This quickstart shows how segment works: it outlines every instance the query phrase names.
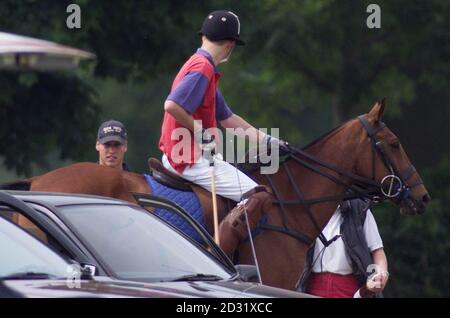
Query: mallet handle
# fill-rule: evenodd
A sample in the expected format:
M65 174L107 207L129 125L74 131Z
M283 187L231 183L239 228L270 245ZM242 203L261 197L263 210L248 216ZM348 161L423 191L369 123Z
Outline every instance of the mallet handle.
M216 244L220 246L219 231L218 211L217 207L216 190L216 186L214 170L214 165L210 165L211 171L211 183L212 202L213 206L214 226L214 237Z

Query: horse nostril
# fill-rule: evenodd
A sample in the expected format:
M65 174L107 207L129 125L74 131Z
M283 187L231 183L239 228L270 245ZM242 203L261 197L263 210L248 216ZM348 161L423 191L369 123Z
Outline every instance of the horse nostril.
M422 202L427 203L431 200L431 198L429 194L425 194L422 199Z

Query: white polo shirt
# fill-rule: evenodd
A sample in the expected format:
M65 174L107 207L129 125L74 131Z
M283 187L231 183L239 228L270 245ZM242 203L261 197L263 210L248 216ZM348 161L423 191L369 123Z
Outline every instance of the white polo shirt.
M318 238L316 241L314 252L312 271L316 273L325 272L329 272L343 275L347 275L353 273L350 259L346 252L344 243L341 237L340 237L325 249L322 243ZM370 210L367 210L367 214L363 228L364 234L370 251L373 252L375 250L383 247L382 239L381 239L376 222ZM340 228L343 221L343 217L339 207L332 216L323 231L324 236L329 240L340 233ZM323 252L323 256L318 254Z

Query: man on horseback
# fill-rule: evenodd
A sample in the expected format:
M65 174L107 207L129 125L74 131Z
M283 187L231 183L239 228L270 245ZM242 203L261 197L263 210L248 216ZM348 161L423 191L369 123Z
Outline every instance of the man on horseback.
M235 46L245 44L240 38L240 23L237 15L229 11L222 10L210 13L205 19L200 32L202 39L202 45L181 68L172 85L171 91L164 104L165 112L161 132L159 146L163 153L162 161L165 168L179 175L183 178L211 191L211 176L209 172L211 161L213 161L217 194L237 202L249 198L246 207L249 217L257 219L262 212L263 202L272 200L271 196L264 187L260 186L243 173L224 160L220 154L214 155L217 138L216 132L218 122L225 128L242 128L252 141L279 146L283 142L255 128L239 116L232 112L218 88L219 74L217 67L220 63L226 62ZM238 244L236 235L232 238L224 240L222 248L227 252L232 252ZM189 152L185 148L179 152L179 145L182 141L190 147ZM179 132L182 137L187 135L187 140L174 136ZM244 231L240 228L238 236L246 235Z
M124 157L127 150L127 132L125 126L121 122L114 120L110 120L102 123L98 129L96 145L96 149L99 154L99 158L98 163L101 165L107 166L115 169L129 171L128 165L124 162Z

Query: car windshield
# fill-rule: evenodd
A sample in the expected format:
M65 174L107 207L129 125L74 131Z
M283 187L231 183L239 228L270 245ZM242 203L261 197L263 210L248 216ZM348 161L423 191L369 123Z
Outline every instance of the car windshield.
M120 279L143 281L163 281L176 279L183 276L201 274L218 276L224 279L229 278L231 274L217 261L150 213L138 207L115 205L74 205L59 208L65 221L102 263L113 272L112 275Z
M23 230L6 220L0 217L0 279L5 278L35 278L39 277L46 278L61 278L66 277L71 265L39 241Z

